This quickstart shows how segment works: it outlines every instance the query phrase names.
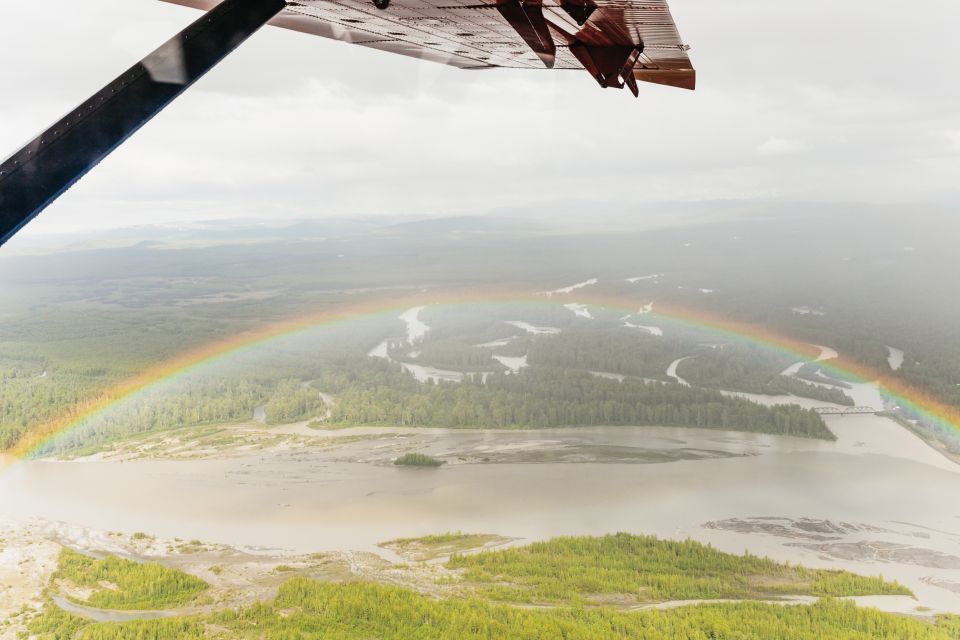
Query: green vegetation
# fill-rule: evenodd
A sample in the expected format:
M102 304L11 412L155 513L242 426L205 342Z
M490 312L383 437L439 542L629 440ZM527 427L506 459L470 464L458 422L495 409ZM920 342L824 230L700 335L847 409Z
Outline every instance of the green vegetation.
M170 608L186 604L192 601L209 586L202 580L178 570L168 568L156 563L140 563L110 556L104 559L94 559L64 547L60 554L58 568L53 576L54 580L62 580L82 588L93 589L91 595L84 600L70 598L81 604L108 609L135 610L149 610Z
M459 531L455 532L450 532L439 534L432 534L415 538L400 538L393 540L385 544L395 543L399 544L412 543L417 543L425 545L438 545L479 539L489 537L482 534L468 534Z
M80 630L91 625L89 620L66 612L50 602L46 602L41 614L31 619L25 627L30 637L37 637L42 640L72 640L77 637ZM20 637L28 637L22 633Z
M623 329L618 322L568 329L556 339L535 340L529 347L528 361L531 365L587 371L600 371L651 379L669 380L665 375L668 366L676 358L687 354L696 344L671 334L659 337L632 329Z
M634 614L577 608L538 611L493 605L474 599L436 601L400 588L358 583L338 586L304 580L292 580L283 586L273 604L214 618L240 637L279 638L296 631L319 634L336 630L337 637L345 640L375 638L383 640L407 640L413 638L510 638L538 640L545 638L634 638L672 640L678 638L703 639L729 637L743 638L836 639L946 638L950 637L923 623L856 608L852 604L827 601L808 607L783 607L753 603L694 607L669 611L651 611ZM294 612L284 619L277 615L282 609Z
M33 378L18 377L0 379L0 449L11 448L32 427L54 418L66 407L74 405L92 394L95 382L76 376L65 376L59 375L54 379L37 377L41 374L35 372Z
M339 640L488 640L495 638L534 640L563 637L569 640L772 640L958 640L956 622L943 618L937 625L856 606L852 603L825 599L811 605L786 606L753 602L701 605L661 611L619 612L608 609L568 608L528 609L492 604L474 598L436 600L402 588L365 583L331 584L296 577L282 585L275 600L206 617L165 619L122 623L96 623L60 612L50 604L27 627L40 640L222 639L269 640L332 638Z
M452 557L447 566L462 570L465 580L440 600L400 587L353 581L341 584L294 577L284 582L273 601L197 615L118 623L99 623L64 612L50 602L26 624L25 633L39 640L280 640L318 638L345 640L444 640L508 638L538 640L542 638L668 640L822 640L960 640L959 619L945 616L933 623L856 607L853 603L826 598L809 605L782 605L748 600L794 594L841 595L908 592L898 585L842 572L806 570L751 556L726 555L698 543L660 541L650 537L619 534L597 538L562 538L525 547ZM68 551L61 558L57 579L69 572L74 582L128 584L137 563L113 559L84 562ZM624 608L655 597L746 598L745 602L705 604L662 610L629 611ZM457 532L392 541L400 544L443 545L464 543L477 537ZM497 602L505 597L512 602L538 602L553 605L532 608ZM170 584L169 576L157 578L159 583ZM609 597L632 593L633 599Z
M330 421L347 424L464 427L536 427L592 425L676 426L726 429L832 439L833 435L815 412L792 406L763 407L743 399L727 397L716 391L628 379L621 382L594 377L587 372L546 369L532 369L517 375L489 375L485 382L467 380L460 384L418 385L398 389L379 385L375 379L338 392L338 400L332 411Z
M822 367L816 363L807 363L802 366L796 374L798 378L822 384L826 384L843 389L850 389L853 387L848 383L828 375L820 375L822 371Z
M296 380L288 379L280 382L265 406L266 417L269 424L282 424L310 418L322 410L325 406L316 390L302 384Z
M601 537L566 537L515 548L451 557L449 568L465 569L464 580L478 585L480 593L494 600L513 602L573 602L583 597L625 596L638 602L704 599L759 599L785 595L842 596L877 594L912 595L904 586L872 577L865 577L842 571L812 570L778 563L766 558L728 554L691 540L681 542L660 540L652 536L636 536L623 533Z
M789 394L853 407L854 401L839 388L826 388L809 383L797 378L780 375L781 372L796 361L796 356L768 351L757 347L738 345L726 345L721 349L709 349L682 363L677 373L691 384L704 387L772 395Z
M383 323L359 321L346 328L297 337L299 343L292 350L272 345L238 355L229 362L217 362L167 380L123 402L45 446L39 454L94 452L119 438L180 428L250 422L255 407L266 404L268 422L305 419L324 410L318 393L296 381L313 379L344 367L344 356L351 362L362 360L370 343L382 338ZM186 344L182 336L168 335L164 351L151 361L143 362L144 351L138 340L158 340L158 336L143 337L144 332L158 331L155 317L130 310L118 313L130 316L121 326L99 315L92 317L60 318L49 330L44 346L86 340L85 335L105 330L122 336L111 348L84 350L76 356L65 346L67 354L90 363L85 369L71 360L70 367L57 359L58 352L51 352L29 370L32 375L2 380L0 387L0 447L9 448L34 427L61 415L79 403L97 395L98 391L149 366L188 349L195 341L214 341L240 332L252 323L233 325L223 336L198 331ZM39 347L23 340L13 343L3 343L4 325L0 317L0 369L4 361L5 348L32 352ZM72 337L72 322L93 322L82 336ZM52 362L48 375L40 377L48 361ZM272 316L260 316L251 324L255 325ZM194 323L184 323L185 330Z
M960 616L954 615L941 615L937 617L938 626L946 630L951 638L956 638L960 639Z
M867 230L830 210L829 235L803 215L781 210L759 219L687 226L682 232L685 251L677 252L677 230L576 234L513 222L454 232L463 220L407 225L338 224L276 242L251 229L242 243L193 242L193 233L123 248L73 251L4 259L0 282L0 449L12 446L26 434L115 383L201 345L240 336L272 322L378 300L400 301L407 291L512 289L534 293L593 276L600 280L594 287L534 304L481 304L426 307L423 318L432 327L422 344L397 346L390 353L397 360L419 350L418 363L463 371L501 371L491 356L528 356L530 371L605 372L663 381L668 363L683 355L697 356L681 365L681 375L697 386L761 393L789 393L848 405L841 392L777 377L791 358L744 346L739 340L661 316L649 321L666 329L662 338L623 326L623 321L644 324L643 316L590 304L591 319L577 318L561 305L597 294L633 310L653 301L656 309L685 308L752 323L804 342L829 345L851 362L872 367L960 408L960 316L950 284L941 277L952 268L945 232L916 244L929 247L909 257L897 248L921 226L902 229L895 218L880 218ZM314 390L353 395L353 406L340 411L341 422L537 427L609 419L611 413L594 407L581 416L540 410L554 399L498 391L489 398L466 398L459 411L433 409L431 393L385 363L366 363L368 350L383 339L403 337L403 324L391 314L304 333L237 353L123 403L42 451L51 454L101 445L119 437L180 427L250 421L254 407L265 405L270 423L316 418L326 411L303 382L312 380L351 381L336 388L319 381ZM816 435L824 430L795 424L798 419L768 416L746 425L746 429ZM533 336L505 323L513 319L563 329L556 336ZM599 388L601 399L647 406L649 398ZM889 371L886 344L908 354L900 371ZM947 436L921 425L918 431L958 451ZM636 273L662 273L657 280L628 283L622 279ZM697 418L675 414L668 424L697 426ZM827 315L797 314L791 309L807 306ZM697 290L704 284L716 292L708 297ZM506 345L476 346L509 339ZM851 246L851 234L863 241Z
M444 465L445 461L420 453L411 452L403 455L394 460L394 465L403 466L430 467L438 467Z
M425 561L482 548L492 544L506 542L507 538L491 534L469 534L461 532L428 535L416 538L400 538L382 543L378 546L392 550L402 556L415 561Z
M764 394L776 395L785 394L809 398L846 406L854 406L855 402L851 397L838 388L827 388L810 384L796 378L779 375L774 377L762 386Z
M191 376L180 381L166 393L147 393L131 398L121 406L84 425L83 429L70 431L46 448L43 453L61 452L96 451L99 446L127 436L171 429L187 425L212 425L250 420L254 407L270 395L267 385L249 380L231 378L209 379L199 376Z
M190 640L208 638L203 624L196 620L187 618L165 618L117 623L94 623L87 619L67 613L52 604L47 603L40 615L34 618L25 627L30 636L39 640Z

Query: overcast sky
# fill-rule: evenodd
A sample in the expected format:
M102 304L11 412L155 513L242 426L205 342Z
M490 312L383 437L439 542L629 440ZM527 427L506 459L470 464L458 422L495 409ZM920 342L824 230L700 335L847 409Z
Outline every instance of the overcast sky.
M468 72L274 28L263 29L41 215L24 233L36 234L75 229L228 217L278 219L336 215L481 213L517 209L547 211L573 202L629 210L649 202L725 199L755 199L956 204L960 199L960 3L955 0L877 1L672 0L671 7L700 77L696 93L644 84L638 101L626 91L601 90L585 72L503 70ZM0 153L4 158L192 20L198 12L151 0L49 0L0 3Z

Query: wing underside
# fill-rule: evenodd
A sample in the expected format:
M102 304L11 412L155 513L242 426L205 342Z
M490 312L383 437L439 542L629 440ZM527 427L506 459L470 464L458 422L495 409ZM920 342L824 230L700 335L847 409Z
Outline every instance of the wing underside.
M385 9L378 8L371 0L296 0L269 23L276 26L466 69L482 69L499 67L539 69L586 69L602 87L628 87L637 96L637 80L694 90L695 73L665 0L488 0L391 0ZM164 0L200 9L211 9L219 0Z

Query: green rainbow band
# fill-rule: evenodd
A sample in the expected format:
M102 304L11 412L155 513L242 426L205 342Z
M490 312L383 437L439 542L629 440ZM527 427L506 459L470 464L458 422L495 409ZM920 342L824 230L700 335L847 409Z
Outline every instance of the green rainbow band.
M273 323L186 352L149 368L128 379L109 387L96 396L76 405L57 418L32 431L9 452L16 458L31 457L54 441L127 400L149 391L173 378L225 360L248 349L318 328L403 310L422 305L455 305L485 303L538 303L552 305L574 302L621 313L637 314L641 302L616 296L594 295L579 291L575 294L547 298L540 294L494 291L482 291L466 294L454 292L367 301L357 304L345 305L281 322ZM886 372L843 359L817 363L835 376L865 383L876 383L882 396L924 423L950 434L960 435L960 410L941 401ZM710 312L659 304L647 317L654 321L671 323L685 328L710 332L727 339L789 355L799 360L810 360L816 354L811 345L797 341L763 327L722 317Z

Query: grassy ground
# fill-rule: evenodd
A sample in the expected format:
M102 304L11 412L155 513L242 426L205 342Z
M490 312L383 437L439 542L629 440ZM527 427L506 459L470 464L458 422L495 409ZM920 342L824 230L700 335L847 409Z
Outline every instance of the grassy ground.
M768 600L790 595L837 596L873 594L910 594L903 586L846 572L810 570L751 556L725 554L695 542L671 542L645 536L568 537L499 551L488 548L506 540L495 536L457 532L390 541L382 545L417 560L451 556L445 564L392 565L382 561L372 564L353 555L342 559L318 555L273 563L261 573L259 581L274 586L254 598L238 600L217 586L207 598L207 577L212 584L227 584L233 571L250 563L192 541L198 550L180 555L192 559L192 574L171 567L110 557L97 559L64 549L51 582L52 590L68 591L77 602L102 608L142 610L177 607L174 618L101 624L64 612L50 602L24 622L26 633L40 640L149 638L178 640L244 638L263 640L323 637L343 639L575 638L700 639L761 640L868 639L959 640L960 624L954 619L923 621L856 607L853 603L824 599L812 604L777 604ZM636 603L695 598L740 600L659 610L629 611ZM149 536L134 533L130 543L143 546L159 544ZM328 565L340 567L346 559L350 570L331 572Z
M119 640L129 638L192 640L204 638L227 639L336 638L340 640L436 640L509 638L523 640L558 638L590 640L621 638L644 640L762 640L773 638L790 640L957 640L957 620L940 618L935 624L857 607L852 603L826 599L811 605L789 606L752 602L701 605L670 610L633 613L575 607L528 609L493 604L477 599L432 599L402 588L359 582L340 585L295 578L284 584L273 601L210 616L115 623L91 623L49 607L29 624L29 631L40 639Z
M98 559L64 548L60 554L57 571L53 575L54 583L73 592L69 599L79 604L105 609L128 610L158 610L182 606L195 601L200 594L207 590L208 585L198 578L178 570L165 567L157 563L140 563L115 557Z
M509 538L491 534L469 534L461 532L430 535L417 538L401 538L382 543L379 546L390 550L405 558L415 561L428 561L436 559L479 549L494 547L509 541Z
M695 541L668 541L649 536L616 534L602 537L564 537L520 547L469 555L454 555L446 566L463 570L463 580L476 586L478 593L491 600L537 604L548 603L568 603L596 599L635 603L709 599L765 599L793 596L911 595L910 591L897 583L840 571L806 569L751 555L740 556L721 552Z

